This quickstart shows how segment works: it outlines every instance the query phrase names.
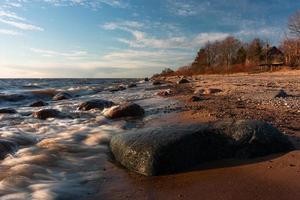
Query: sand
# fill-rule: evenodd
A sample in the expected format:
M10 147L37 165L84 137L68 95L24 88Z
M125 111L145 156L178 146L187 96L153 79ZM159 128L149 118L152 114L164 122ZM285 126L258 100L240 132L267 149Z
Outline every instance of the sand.
M171 77L164 80L171 83L170 87L174 94L169 96L164 100L179 99L182 103L182 111L164 115L148 121L146 125L159 126L165 124L173 124L195 122L209 122L228 118L241 119L257 119L266 121L272 124L290 137L291 141L295 144L296 150L286 154L274 155L262 158L250 160L227 160L204 164L188 171L173 175L154 177L145 177L128 171L112 160L106 162L104 177L100 183L96 199L145 199L149 200L164 199L196 199L209 200L220 199L225 200L236 199L251 200L285 199L300 199L300 90L300 71L293 71L289 72L283 72L256 74L252 75L244 74L227 75L221 76L215 75L188 77L191 83L173 87L178 77ZM222 92L205 96L205 100L198 102L190 102L190 97L194 95L190 92L198 88L219 88ZM291 96L287 98L273 98L280 89L284 89Z

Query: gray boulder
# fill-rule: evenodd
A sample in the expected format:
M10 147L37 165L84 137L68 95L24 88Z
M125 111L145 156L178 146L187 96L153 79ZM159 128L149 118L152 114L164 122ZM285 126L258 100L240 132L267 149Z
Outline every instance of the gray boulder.
M124 134L117 135L113 137L110 143L110 147L115 159L128 169L147 176L151 176L175 173L180 171L189 169L207 161L212 161L227 158L232 158L237 157L242 158L246 158L262 156L274 153L285 152L293 149L293 147L287 138L275 128L268 124L258 121L241 121L233 122L228 121L226 122L220 122L213 124L205 124L152 128L148 128L130 131Z
M108 108L116 104L112 103L114 102L98 99L93 99L95 100L90 100L83 103L79 105L78 109L83 111L87 111L93 109L97 109L102 110L106 108Z
M129 117L142 117L144 114L145 113L143 108L137 104L133 103L124 103L124 104L116 106L111 107L111 108L104 112L104 116L108 118L114 119L118 118Z

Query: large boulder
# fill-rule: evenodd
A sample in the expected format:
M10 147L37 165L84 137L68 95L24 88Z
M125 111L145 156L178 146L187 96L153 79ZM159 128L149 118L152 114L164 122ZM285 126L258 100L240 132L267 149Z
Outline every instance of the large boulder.
M15 114L18 112L14 109L10 108L3 108L1 109L0 110L0 114Z
M95 100L90 100L83 103L79 105L78 109L80 110L87 111L93 109L97 109L102 110L106 108L108 108L116 104L112 103L114 102L98 99L93 99Z
M4 159L8 154L13 154L17 151L18 147L18 145L14 142L8 140L0 139L0 159Z
M68 93L64 92L60 92L54 96L53 99L55 101L64 100L72 98L72 95Z
M115 118L132 117L142 117L144 114L145 113L143 108L137 104L133 103L124 103L124 104L116 106L114 106L104 112L104 116L108 118L115 119Z
M46 106L49 104L43 101L37 101L29 105L31 107L41 107Z
M239 121L235 122L229 121L212 124L188 125L180 126L147 128L143 129L130 131L124 134L117 135L113 137L110 143L110 147L115 159L128 169L147 176L153 176L173 173L188 169L205 162L227 158L232 158L236 157L243 158L262 156L274 153L285 152L294 148L287 138L275 128L268 124L258 121Z
M45 120L49 118L57 118L59 119L66 118L66 115L59 111L55 109L43 109L33 113L33 117L43 120Z

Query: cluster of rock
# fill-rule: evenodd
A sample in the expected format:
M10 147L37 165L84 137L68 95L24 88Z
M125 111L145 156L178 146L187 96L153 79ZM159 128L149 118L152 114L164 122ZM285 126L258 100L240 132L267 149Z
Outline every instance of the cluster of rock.
M147 176L153 176L174 173L191 168L208 161L230 158L252 158L277 153L290 151L294 148L286 136L269 124L259 121L226 121L210 124L202 124L179 126L148 128L130 131L126 133L114 136L110 143L110 147L115 159L128 169Z

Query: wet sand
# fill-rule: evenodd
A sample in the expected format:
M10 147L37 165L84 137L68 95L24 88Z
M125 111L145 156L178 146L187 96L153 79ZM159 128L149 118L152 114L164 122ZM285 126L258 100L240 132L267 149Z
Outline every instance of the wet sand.
M206 122L229 118L240 119L256 119L268 121L288 135L291 140L295 145L296 150L286 154L274 155L257 159L247 160L227 160L209 163L178 174L158 177L144 177L128 171L113 161L106 163L106 171L104 180L99 186L97 199L195 199L206 199L210 200L219 199L229 200L234 199L259 199L263 200L274 199L300 199L300 147L299 143L300 133L300 113L299 109L300 81L300 71L282 72L249 75L244 74L225 76L201 76L189 78L192 82L179 87L179 91L170 85L171 90L177 91L166 97L166 101L175 98L183 103L183 111L163 115L148 121L145 126L156 126L195 122ZM198 102L190 102L190 98L193 94L185 91L193 91L198 86L205 88L213 87L222 89L222 93L206 96L206 100ZM273 96L281 88L293 96L286 99L277 99ZM179 78L172 77L164 80L173 83Z

